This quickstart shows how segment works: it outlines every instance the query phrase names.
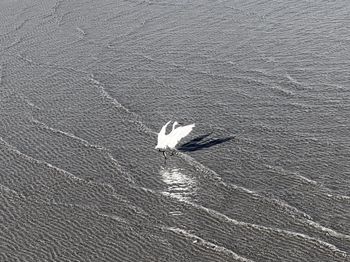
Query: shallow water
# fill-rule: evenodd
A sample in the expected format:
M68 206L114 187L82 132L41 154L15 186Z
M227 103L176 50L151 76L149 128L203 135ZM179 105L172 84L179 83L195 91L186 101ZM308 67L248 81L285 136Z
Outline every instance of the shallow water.
M350 156L349 19L350 4L346 1L203 1L71 1L5 0L0 2L0 224L1 230L0 261L328 261L350 261ZM196 123L196 128L179 146L179 154L170 158L165 166L161 153L155 150L156 134L167 120Z

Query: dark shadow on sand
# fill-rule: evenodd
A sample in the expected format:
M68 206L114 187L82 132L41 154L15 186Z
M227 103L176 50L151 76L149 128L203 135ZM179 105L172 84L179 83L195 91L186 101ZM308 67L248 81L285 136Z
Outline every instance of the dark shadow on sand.
M211 133L203 135L202 135L195 138L185 143L178 147L178 150L182 152L189 152L201 150L209 148L226 142L231 140L235 137L234 136L230 137L220 138L210 138Z

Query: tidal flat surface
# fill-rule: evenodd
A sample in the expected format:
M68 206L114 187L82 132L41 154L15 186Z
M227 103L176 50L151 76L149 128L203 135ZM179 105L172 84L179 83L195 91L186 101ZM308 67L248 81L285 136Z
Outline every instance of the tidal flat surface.
M0 5L0 261L153 261L210 261L265 261L350 262L350 8L350 1L288 1L234 0L230 1L182 0L127 1L113 0L88 1L18 0L1 0ZM171 157L165 165L161 154L154 149L158 130L169 120L196 124L194 131L179 144L179 155Z

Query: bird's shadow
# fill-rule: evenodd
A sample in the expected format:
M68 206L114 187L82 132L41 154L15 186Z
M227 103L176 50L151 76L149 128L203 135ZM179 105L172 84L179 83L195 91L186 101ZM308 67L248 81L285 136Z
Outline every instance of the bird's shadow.
M222 138L212 138L209 136L213 133L207 133L209 134L202 135L195 138L179 146L177 149L182 152L191 152L206 149L211 147L217 145L227 142L235 138L234 137L234 136Z

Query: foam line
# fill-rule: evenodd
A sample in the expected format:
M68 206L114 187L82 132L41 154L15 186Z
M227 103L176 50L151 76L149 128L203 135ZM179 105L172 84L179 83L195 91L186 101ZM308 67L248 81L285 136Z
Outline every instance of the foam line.
M235 189L241 190L256 197L263 198L268 200L282 207L287 210L292 211L297 214L298 214L304 218L301 221L313 227L329 233L333 236L338 237L345 239L350 239L350 236L345 234L339 233L331 229L325 227L313 221L312 217L306 213L294 207L283 201L277 199L271 198L267 198L250 189L232 184L226 184L222 179L220 175L213 170L205 166L188 155L178 151L178 154L181 158L194 167L202 172L207 174L209 173L220 183L226 187L231 187ZM149 134L157 134L140 121L140 117L135 113L131 111L120 103L107 92L101 83L97 80L91 74L91 80L94 84L98 86L103 96L112 101L113 104L129 113L137 119L136 123L142 126L143 131Z
M22 194L4 185L0 184L0 191L7 192L5 193L13 194L21 198L25 199L26 197Z
M106 148L102 146L95 144L92 143L86 140L71 133L64 131L51 127L44 123L32 117L31 120L34 123L47 130L51 131L51 132L60 134L65 136L71 139L78 141L87 147L93 148L98 150L102 152L104 154L111 160L118 170L119 171L125 175L129 182L134 183L133 179L130 176L127 172L123 170L122 166L119 163L112 155L110 151Z
M262 231L269 232L273 232L290 236L296 238L302 238L309 241L314 242L334 252L340 253L344 257L350 258L350 257L345 251L341 250L334 245L320 239L313 237L307 235L302 233L271 227L245 222L239 221L229 217L228 216L217 211L189 201L184 199L180 199L175 197L170 194L166 194L162 193L164 195L173 198L177 199L181 202L183 202L196 208L202 210L206 212L210 215L218 219L231 223L235 225L242 226L248 228L253 228ZM147 191L153 191L148 189L147 189ZM153 193L157 193L154 190Z
M180 235L182 235L192 240L194 244L201 245L205 247L213 250L217 252L223 253L227 255L231 256L235 259L242 262L254 262L253 260L245 258L246 257L241 256L229 249L222 246L217 245L211 242L197 236L182 229L173 227L163 227L164 230L170 231Z
M36 159L30 156L23 153L13 146L11 145L6 141L2 138L0 136L0 141L10 150L18 155L31 162L37 164L44 165L60 173L62 173L68 177L73 180L81 181L85 181L86 182L84 179L80 178L65 170L55 166L49 163L42 160Z

